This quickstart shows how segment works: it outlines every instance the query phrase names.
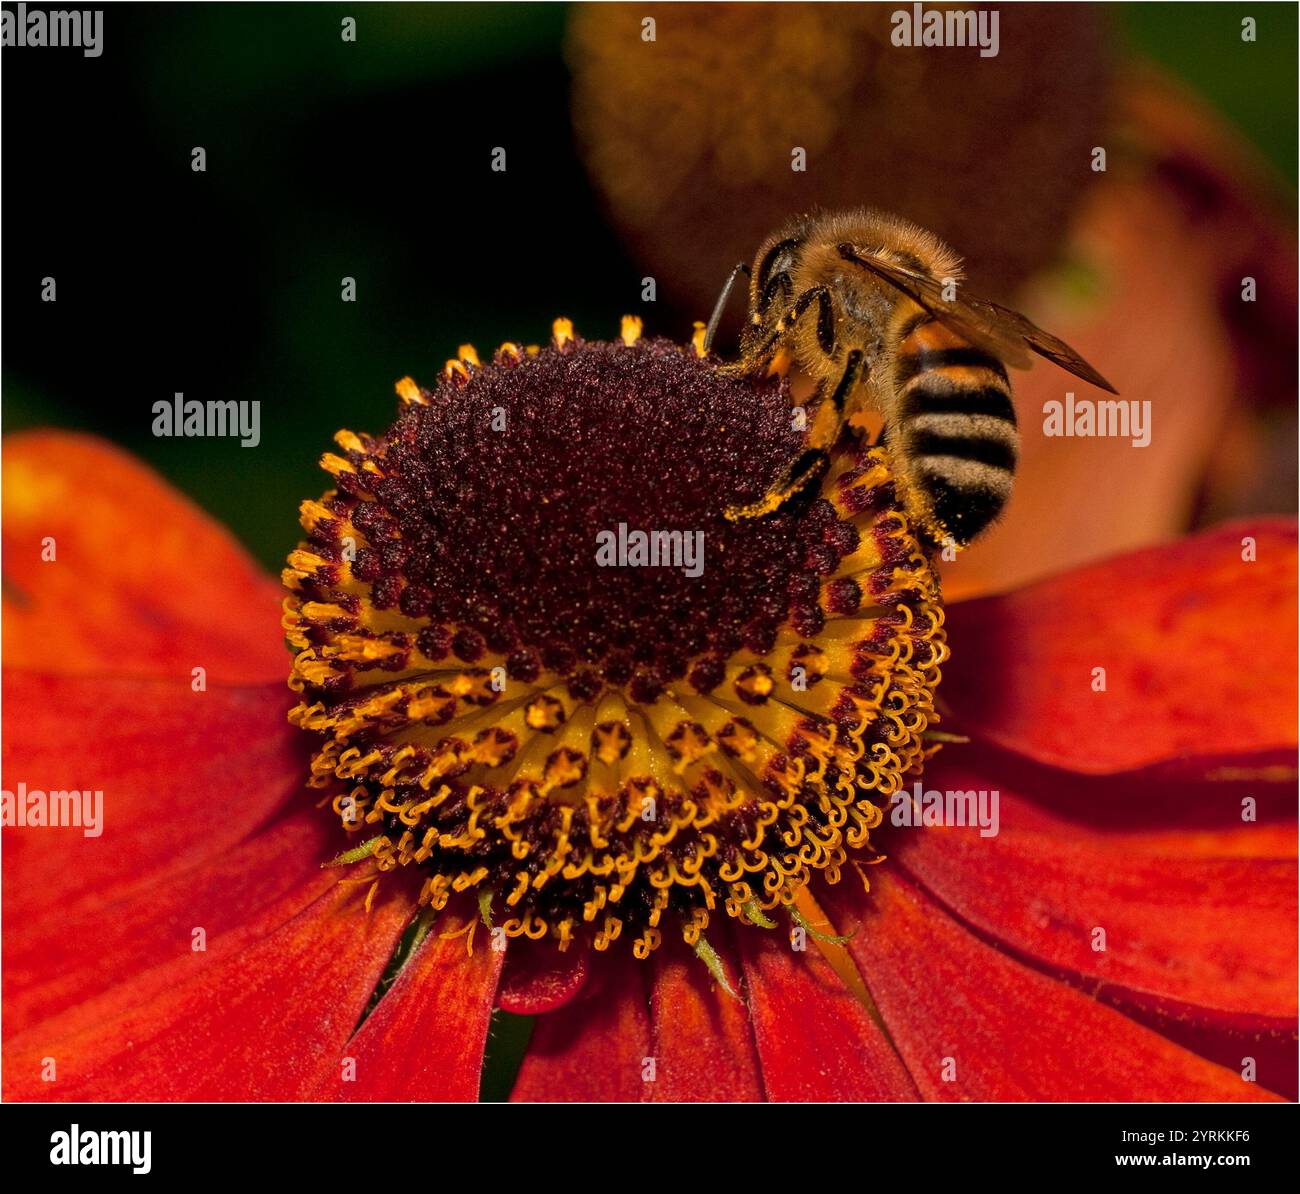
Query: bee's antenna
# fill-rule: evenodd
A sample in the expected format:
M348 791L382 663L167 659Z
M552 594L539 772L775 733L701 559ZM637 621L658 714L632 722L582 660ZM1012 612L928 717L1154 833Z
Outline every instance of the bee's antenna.
M741 273L750 276L750 268L743 260L734 267L722 289L707 326L703 342L703 353L709 351L736 280Z

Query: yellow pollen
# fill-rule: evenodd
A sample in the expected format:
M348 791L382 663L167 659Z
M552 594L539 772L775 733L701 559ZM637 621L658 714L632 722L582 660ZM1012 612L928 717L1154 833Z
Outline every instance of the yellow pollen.
M342 473L355 473L355 468L350 462L332 453L325 453L321 458L320 464L324 470L336 476Z
M396 384L396 391L402 403L408 405L422 405L427 404L417 384L411 377L407 376L400 379Z
M623 316L621 321L620 338L625 345L630 347L640 339L643 329L643 321L637 316Z
M557 348L562 348L574 338L575 333L572 321L567 318L557 318L552 324L553 342Z

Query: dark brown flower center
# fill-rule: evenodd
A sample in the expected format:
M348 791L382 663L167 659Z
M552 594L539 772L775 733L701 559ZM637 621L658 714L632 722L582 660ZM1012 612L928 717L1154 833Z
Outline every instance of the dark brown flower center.
M450 643L453 655L472 663L479 643L508 654L511 675L528 680L543 666L593 691L599 684L632 685L642 696L685 675L689 659L703 661L696 681L707 688L721 661L744 644L760 652L769 648L793 604L814 619L820 576L857 545L857 532L824 501L760 520L727 521L724 509L754 501L800 445L783 383L758 385L719 378L708 364L665 341L579 345L572 341L500 367L473 371L462 385L448 384L404 411L388 434L382 469L358 527L385 546L366 549L357 559L354 572L372 584L377 602L461 631Z
M821 487L762 519L727 520L724 510L754 502L802 446L783 381L724 378L694 352L625 331L623 344L582 343L561 320L553 346L525 351L505 345L487 365L466 348L433 391L400 382L405 408L383 438L338 434L343 453L323 458L339 487L301 511L309 539L289 557L286 629L298 653L290 683L303 697L291 720L323 736L311 782L332 792L335 812L382 871L410 865L425 875L420 899L439 908L458 892L475 891L510 936L553 936L562 948L581 938L602 949L629 927L638 954L649 953L668 926L695 942L716 910L763 924L763 910L791 903L816 871L833 880L880 819L880 804L919 763L944 649L935 581L899 510L883 455L845 443L833 456Z

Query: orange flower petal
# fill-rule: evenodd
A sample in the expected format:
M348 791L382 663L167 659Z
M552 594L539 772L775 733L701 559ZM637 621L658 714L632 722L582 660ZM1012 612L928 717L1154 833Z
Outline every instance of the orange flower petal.
M856 932L848 945L874 997L893 1040L925 1099L943 1101L1154 1101L1257 1101L1277 1098L1228 1068L1212 1063L1078 991L1018 962L956 922L894 867L878 869L868 899L842 884L826 898L842 933Z
M964 921L1042 966L1076 975L1092 992L1145 1008L1176 1005L1179 1019L1214 1020L1254 1028L1276 1027L1296 1020L1297 936L1295 829L1291 825L1289 857L1259 857L1249 839L1254 829L1198 833L1199 848L1180 853L1166 841L1144 849L1141 838L1094 832L1071 822L1050 822L1004 785L1000 791L998 836L982 838L977 829L935 826L894 832L889 856ZM964 791L998 787L986 777L948 767L927 774L926 787ZM1095 949L1097 929L1105 930L1104 950ZM1254 856L1233 854L1241 839Z
M770 1101L914 1101L918 1091L883 1032L819 954L811 938L805 951L795 952L782 934L741 929L737 931L766 1096Z
M1287 751L1294 764L1296 741L1296 532L1294 520L1262 519L1231 525L1168 547L1150 549L1076 571L1007 595L948 607L949 639L953 652L940 693L958 729L1043 763L1098 775L1173 762L1195 773L1268 751ZM1243 561L1243 538L1255 539L1256 561ZM1094 691L1098 668L1104 669L1104 691Z
M412 908L401 898L381 898L367 918L357 886L337 882L327 892L280 924L268 918L264 937L195 970L186 958L167 964L145 982L137 980L22 1034L7 1045L4 1057L4 1097L31 1101L126 1100L285 1100L309 1098L334 1067L392 953ZM42 1080L52 1058L57 1081Z
M553 940L532 941L525 937L518 937L510 941L497 995L498 1006L503 1010L518 1015L536 1015L554 1011L577 996L585 986L589 973L589 957L586 949L572 949L562 952L557 949Z
M475 1101L478 1096L484 1049L504 953L492 949L485 933L477 931L472 954L468 951L464 934L448 936L468 926L464 918L452 915L438 918L428 935L370 1016L343 1049L339 1065L327 1075L316 1097L345 1101Z
M762 1101L763 1088L749 1017L744 1005L719 987L703 963L679 939L665 943L652 957L653 974L651 1000L652 1053L656 1060L656 1081L646 1084L646 1096L653 1101L676 1102L734 1101L739 1102ZM730 980L734 985L738 978L732 970Z
M4 654L6 667L50 671L190 678L193 667L205 667L209 683L261 682L285 677L289 662L278 630L282 592L251 560L227 532L143 465L105 442L82 435L44 431L5 437L3 458ZM52 540L54 560L46 562L41 554Z
M645 987L646 968L626 950L612 956L604 955L594 960L593 975L581 997L538 1019L511 1094L511 1101L602 1102L638 1102L646 1098L645 1065L651 1054L651 1034Z
M3 680L3 760L6 791L102 790L102 836L87 837L77 828L6 827L4 831L5 926L57 934L63 908L90 893L106 902L165 873L176 873L230 849L302 789L305 763L284 717L291 698L281 683L257 688L214 688L195 694L187 682L5 672Z
M129 878L57 905L36 922L4 912L4 1027L6 1038L108 989L181 957L192 960L194 966L207 965L248 943L249 933L265 909L288 897L299 909L338 879L320 868L323 841L334 836L328 821L309 809L190 869L132 883ZM194 930L203 929L204 951L194 951Z
M1254 756L1235 765L1215 768L1211 760L1199 759L1107 775L1090 775L1044 765L998 748L973 742L947 746L928 763L921 787L966 790L973 784L1021 794L1026 800L1016 811L1019 826L1060 831L1061 820L1136 843L1140 835L1181 856L1197 851L1196 836L1209 834L1201 849L1222 855L1222 836L1235 829L1233 856L1290 857L1295 855L1296 778L1293 751L1289 765L1284 752ZM1251 797L1257 821L1243 824L1244 798Z

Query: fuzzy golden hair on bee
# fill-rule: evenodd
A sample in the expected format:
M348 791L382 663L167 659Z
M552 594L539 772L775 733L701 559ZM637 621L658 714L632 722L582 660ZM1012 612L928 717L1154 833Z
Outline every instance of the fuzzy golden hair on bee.
M901 265L926 272L937 278L949 278L959 283L963 277L963 261L961 255L935 234L910 220L872 208L861 208L837 213L817 213L804 217L805 236L810 250L809 264L824 262L827 269L843 270L843 259L837 251L838 244L849 243L864 252L890 259Z

